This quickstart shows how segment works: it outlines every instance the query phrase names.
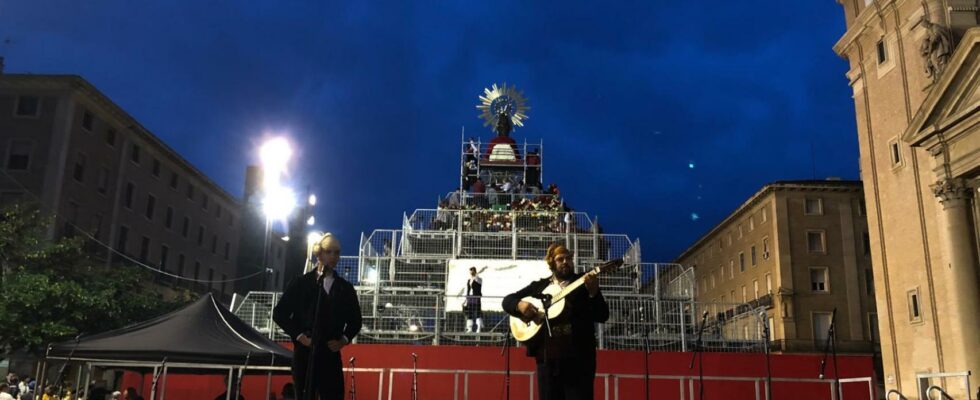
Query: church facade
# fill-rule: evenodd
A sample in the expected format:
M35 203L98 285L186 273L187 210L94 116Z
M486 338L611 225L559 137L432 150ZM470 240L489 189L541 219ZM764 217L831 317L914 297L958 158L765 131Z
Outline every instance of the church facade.
M977 394L979 378L973 377L967 388L965 375L980 373L980 269L978 265L977 190L980 179L980 18L975 2L952 0L838 0L843 8L847 29L833 49L849 62L848 80L853 92L860 151L861 176L864 183L886 390L896 390L909 399L926 399L933 385L955 398L966 398L966 393Z

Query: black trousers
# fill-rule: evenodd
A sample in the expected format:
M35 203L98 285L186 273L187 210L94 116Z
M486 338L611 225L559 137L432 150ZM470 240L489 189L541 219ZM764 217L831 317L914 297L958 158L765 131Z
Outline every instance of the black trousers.
M593 400L594 384L596 368L595 355L593 350L591 357L587 355L563 358L554 360L537 360L537 376L540 400Z
M312 383L313 391L318 394L319 400L343 400L345 392L341 357L340 352L331 352L325 344L318 348L312 376ZM306 400L305 393L306 385L307 369L310 353L310 349L301 345L296 345L292 367L292 374L298 400Z

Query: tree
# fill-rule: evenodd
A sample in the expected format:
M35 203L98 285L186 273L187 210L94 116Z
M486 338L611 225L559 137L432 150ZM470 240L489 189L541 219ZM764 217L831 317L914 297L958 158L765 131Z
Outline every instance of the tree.
M68 339L80 334L90 334L114 329L159 315L175 309L189 300L189 294L185 293L174 300L165 300L159 288L155 288L148 272L131 266L107 266L91 257L84 249L82 238L63 238L52 241L45 239L45 232L49 222L33 206L16 204L0 210L0 308L0 356L21 348L35 353L50 343Z

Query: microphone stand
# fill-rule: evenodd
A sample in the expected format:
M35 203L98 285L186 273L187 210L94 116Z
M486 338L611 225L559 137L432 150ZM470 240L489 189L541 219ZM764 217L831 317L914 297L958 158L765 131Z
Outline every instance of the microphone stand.
M250 356L251 352L247 352L245 362L242 369L241 368L239 372L235 390L233 400L237 400L241 394L241 389L243 378L244 370L249 366Z
M418 358L416 353L411 353L413 360L413 372L411 392L411 400L418 400L417 395L417 358Z
M645 321L645 314L641 307L641 323L643 327L644 336L643 340L644 344L644 391L645 395L644 399L646 400L650 399L650 395L649 378L650 374L649 367L649 359L651 351L649 340L649 326Z
M705 311L702 316L701 326L699 328L694 351L689 365L689 369L693 369L695 358L699 359L698 365L699 367L699 376L698 380L699 384L699 399L703 400L704 396L703 375L703 361L702 340L703 332L705 328L708 311Z
M355 368L355 357L352 356L349 360L350 372L351 387L350 392L350 400L356 400L356 387L354 370Z
M62 392L64 383L66 369L70 364L72 360L73 354L79 345L80 337L84 334L80 333L75 337L75 343L70 352L65 362L60 369L58 375L58 395L60 396Z
M828 328L827 339L823 358L820 365L820 372L818 378L823 379L825 375L826 362L828 354L832 354L832 361L834 365L834 380L835 392L839 400L841 397L841 391L839 379L839 374L837 362L835 325L837 308L833 309L830 326Z
M167 357L163 357L160 368L154 375L152 380L151 389L151 400L155 400L156 395L157 391L158 381L160 377L163 373L165 366L166 368Z
M768 320L768 316L764 310L760 313L763 320L764 353L766 368L766 400L772 400L772 376L770 360L771 356L770 348L771 338L771 332L769 331Z
M505 388L505 400L510 400L510 380L511 376L510 357L510 353L511 341L510 335L505 335L505 342L501 353L504 358L505 378L504 382Z
M317 295L313 325L309 357L307 361L306 378L303 395L304 400L315 400L315 396L313 393L313 383L315 359L317 352L317 344L320 334L319 329L320 323L322 299L324 291L322 287L325 274L321 273L315 281Z

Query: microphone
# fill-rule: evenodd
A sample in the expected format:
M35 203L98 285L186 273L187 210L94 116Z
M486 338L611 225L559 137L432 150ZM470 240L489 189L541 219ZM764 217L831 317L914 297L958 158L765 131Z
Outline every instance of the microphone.
M418 356L417 355L417 354L413 352L414 353L411 353L412 358L413 356L413 361L416 361Z
M355 361L355 357L353 355L349 360L349 364L353 365Z

